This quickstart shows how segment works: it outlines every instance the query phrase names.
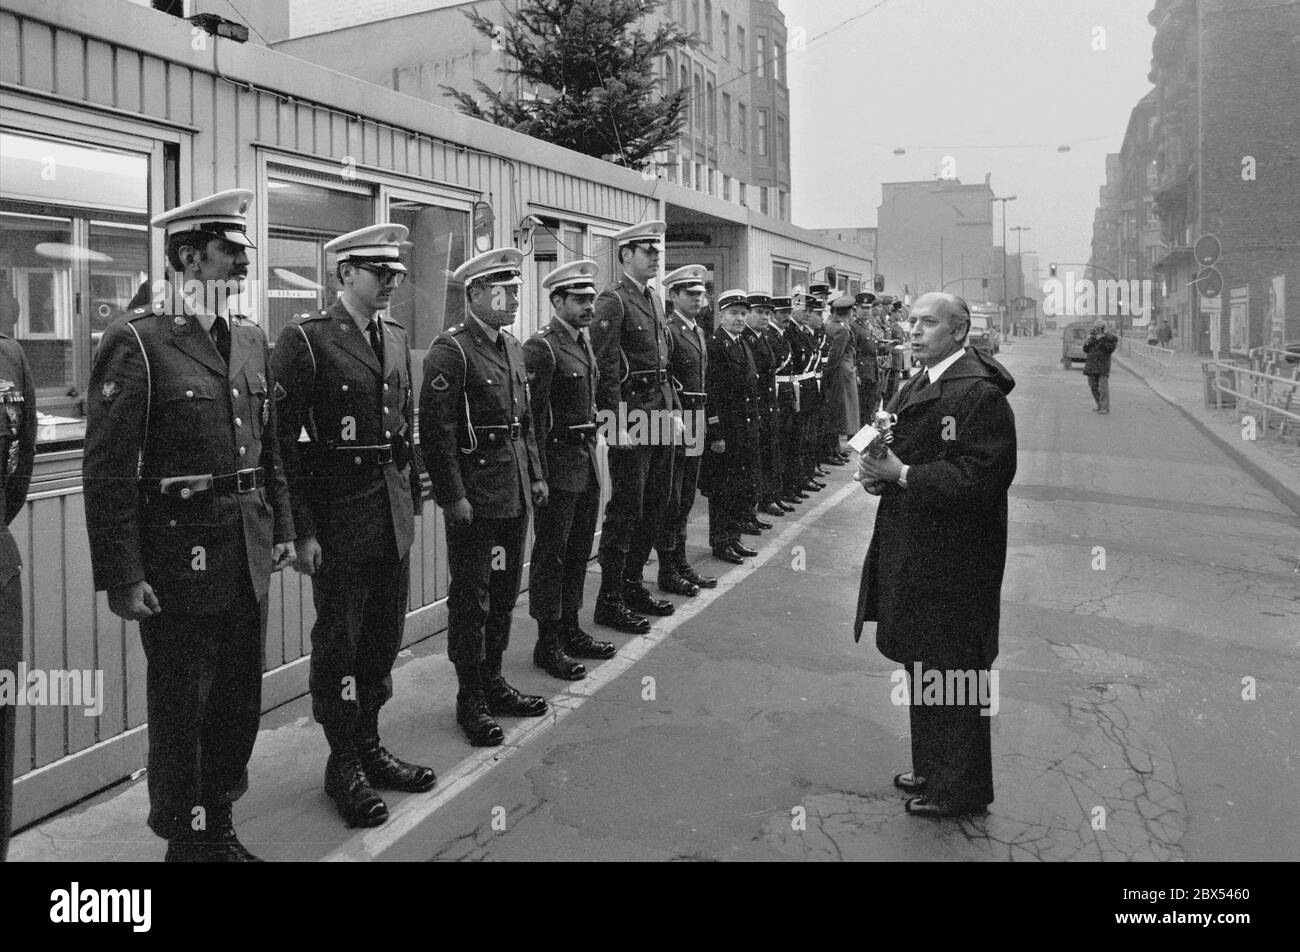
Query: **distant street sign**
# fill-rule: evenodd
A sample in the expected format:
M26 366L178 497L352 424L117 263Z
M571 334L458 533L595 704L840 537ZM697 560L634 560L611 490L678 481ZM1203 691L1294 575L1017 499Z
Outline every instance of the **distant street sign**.
M1223 277L1216 267L1205 267L1200 270L1192 284L1196 285L1199 294L1203 297L1212 299L1216 298L1221 294L1223 287Z
M1204 267L1214 265L1219 259L1221 252L1221 246L1219 240L1213 234L1207 233L1198 238L1194 247L1194 255L1198 263Z

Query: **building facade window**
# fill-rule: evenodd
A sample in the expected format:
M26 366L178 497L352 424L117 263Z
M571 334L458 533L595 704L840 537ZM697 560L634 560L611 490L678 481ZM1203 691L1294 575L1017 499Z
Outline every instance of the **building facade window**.
M776 122L776 155L779 161L783 164L788 162L787 139L787 122L786 117L778 114Z
M746 68L746 34L745 29L741 26L737 24L737 60L739 68L743 72Z
M747 151L748 122L747 121L747 105L742 102L738 104L738 142L741 153Z
M792 292L795 287L806 291L808 285L808 276L809 274L808 265L796 265L792 264L790 268L790 288Z
M692 0L693 12L693 32L698 36L702 34L701 25L701 0Z
M137 152L88 144L90 133L75 142L16 131L0 131L0 330L19 341L33 373L39 413L37 440L41 450L63 449L84 436L85 399L93 350L108 325L127 313L127 305L139 289L150 281L151 239L149 217L162 211L151 199L150 175L162 175L161 149Z
M755 38L755 69L756 73L759 78L766 78L767 74L767 65L766 42L765 37L758 35Z
M704 0L704 39L707 47L713 48L713 17L712 4L711 0Z
M726 60L730 60L730 17L726 11L721 11L720 16L721 50L722 59Z
M722 198L727 201L731 201L732 197L732 179L730 175L724 173L722 177Z
M732 102L730 94L724 92L722 95L722 116L721 120L722 138L724 143L730 145L732 141L731 119L732 107Z
M707 119L705 109L702 103L698 101L703 97L704 87L703 81L701 73L697 71L694 75L694 81L692 91L692 99L696 101L693 106L693 111L695 118L695 127L701 130L705 128Z
M757 109L756 130L756 149L758 156L765 157L769 154L768 143L768 110L761 108Z
M780 297L789 295L789 275L790 267L788 263L774 261L772 268L772 295Z
M760 187L760 212L765 215L770 215L770 204L769 195L770 189L766 187Z
M786 82L785 53L785 48L784 44L774 42L773 47L773 68L776 79L779 84L784 86Z
M778 190L778 216L781 220L790 221L789 193L783 190Z

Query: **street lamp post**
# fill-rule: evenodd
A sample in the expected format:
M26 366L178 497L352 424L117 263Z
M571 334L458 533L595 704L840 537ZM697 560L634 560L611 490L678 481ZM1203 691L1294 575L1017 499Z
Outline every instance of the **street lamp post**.
M1001 311L1001 325L1000 332L1004 338L1006 330L1005 323L1006 312L1009 308L1009 296L1007 288L1006 271L1006 203L1017 199L1017 195L1002 197L992 197L991 202L1003 202L1002 225L1002 287L1003 305Z
M1024 267L1023 262L1022 239L1023 232L1033 230L1025 226L1015 226L1010 230L1017 232L1018 244L1017 256L1018 260L1019 286L1019 298L1024 299Z

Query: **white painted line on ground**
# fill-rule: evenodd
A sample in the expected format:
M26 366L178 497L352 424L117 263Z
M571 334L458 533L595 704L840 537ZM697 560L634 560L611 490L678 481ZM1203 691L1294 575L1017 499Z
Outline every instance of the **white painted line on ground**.
M808 524L833 508L861 486L855 481L851 481L807 512L760 548L758 555L720 577L718 586L678 604L674 614L655 621L651 631L626 643L613 658L602 663L582 681L572 683L568 689L548 700L551 710L545 718L523 720L519 726L507 732L503 745L480 749L440 776L438 788L425 794L411 795L390 811L390 819L385 825L357 833L323 858L324 862L368 861L379 857L462 792L580 707L599 690L622 675L685 622L689 621L783 550Z

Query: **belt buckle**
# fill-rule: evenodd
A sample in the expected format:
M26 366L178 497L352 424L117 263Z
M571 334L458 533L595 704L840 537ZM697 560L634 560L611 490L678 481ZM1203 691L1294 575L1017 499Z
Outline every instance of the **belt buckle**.
M518 422L514 422L508 425L508 436L511 441L516 441L522 438L522 424Z
M240 470L235 472L236 486L236 493L243 494L255 491L257 487L256 480L256 476L259 471L256 467L251 469ZM247 485L245 482L245 477L247 477Z
M391 444L377 448L376 460L379 465L384 465L393 462L393 449Z

